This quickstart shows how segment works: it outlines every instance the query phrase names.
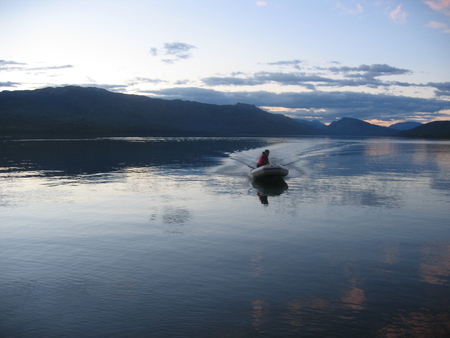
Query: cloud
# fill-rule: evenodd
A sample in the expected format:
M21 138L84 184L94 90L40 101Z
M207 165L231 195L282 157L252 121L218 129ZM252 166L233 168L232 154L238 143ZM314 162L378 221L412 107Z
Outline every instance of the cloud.
M269 4L265 1L256 1L256 6L261 7L266 6Z
M358 15L362 13L363 13L364 10L361 4L356 4L354 8L349 8L339 2L338 2L336 6L337 9L340 9L342 13L350 15Z
M100 88L115 92L122 92L127 89L127 85L121 85L123 84L118 85L114 84L96 84L93 86ZM83 87L87 87L91 85L82 85Z
M25 63L18 62L14 61L0 60L0 70L3 71L13 71L26 69L27 64Z
M407 15L408 15L406 11L402 9L403 5L401 4L397 6L397 8L389 12L389 16L395 23L402 24L406 24L406 19Z
M440 97L441 96L449 96L450 98L450 82L444 82L440 83L429 83L426 85L433 87L437 89L435 92L436 96Z
M14 61L0 60L0 67L4 66L15 65L27 65L24 63L16 62Z
M12 82L9 81L5 82L0 82L0 87L15 87L19 85L20 85L20 83Z
M358 93L337 91L333 92L324 92L318 91L299 93L290 92L280 93L274 93L265 91L247 92L223 92L210 89L196 88L190 88L171 88L145 92L168 99L180 99L217 104L233 104L240 102L252 104L264 107L283 107L289 110L296 109L301 115L303 110L309 117L313 111L319 112L324 122L330 122L342 117L352 117L365 120L375 119L387 121L392 120L407 120L420 113L424 113L434 120L444 115L442 111L450 109L450 101L444 100L419 98L381 94Z
M75 66L71 65L65 65L61 66L54 66L44 67L30 68L27 70L52 70L63 69L72 68Z
M211 77L203 78L202 81L205 85L210 86L219 86L223 85L228 86L250 86L262 84L262 82L260 82L254 79L250 78L241 78L233 76L229 76L227 77Z
M197 47L186 43L176 42L173 43L165 43L163 47L160 49L153 47L150 49L149 54L155 57L161 54L168 56L160 60L167 64L172 64L179 60L191 58L192 56L191 51Z
M175 63L175 59L162 59L161 61L167 64L173 64Z
M438 29L442 30L442 32L449 34L450 34L450 29L446 23L439 22L433 21L432 21L428 23L427 27L434 28L434 29Z
M406 87L414 85L402 82L383 82L376 77L395 75L403 75L412 73L410 70L394 67L384 64L363 65L356 67L342 67L315 68L323 74L318 73L312 74L304 72L293 72L289 73L279 72L258 72L252 75L246 75L238 72L235 76L211 77L203 78L202 81L205 85L213 87L216 86L256 86L271 83L275 83L284 86L290 85L299 86L312 90L316 90L316 86L339 87L349 86L353 87L362 86L367 86L373 88L383 86L388 87L394 85ZM339 79L328 76L330 72L334 74L342 74L344 78ZM277 62L273 64L278 64L281 62Z
M174 42L176 43L166 43L164 44L165 54L168 55L173 55L177 57L178 58L188 58L191 56L190 51L197 47L184 43Z
M443 82L441 83L428 83L428 85L429 85L436 88L440 90L442 90L450 92L450 82Z
M71 65L54 66L36 67L29 67L29 65L28 64L19 62L11 61L0 60L0 70L7 71L37 71L56 70L63 69L72 68L75 66Z
M262 83L277 83L283 85L298 85L306 87L310 89L314 89L311 83L332 83L334 80L323 77L317 75L304 73L285 73L263 72L259 72L254 75L254 79Z
M158 54L158 49L154 47L152 47L149 52L149 54L151 54L153 56L157 56Z
M288 61L279 61L275 62L267 63L267 65L276 66L280 66L282 67L287 66L291 66L296 69L299 69L300 71L300 64L303 62L300 60L292 60Z
M183 80L178 80L173 84L178 85L186 85L191 82L189 81L191 80L185 79L181 79Z
M166 83L167 81L159 79L155 79L142 77L135 77L135 78L127 82L128 85L133 85L145 83L155 84Z
M201 88L193 87L175 87L177 88L172 88L157 90L148 90L140 91L140 93L145 94L150 94L162 97L166 99L179 99L192 101L196 101L205 103L224 104L234 104L241 101L236 101L236 97L234 93L230 93ZM227 100L227 95L229 97Z
M327 68L334 73L346 73L348 77L352 77L373 78L381 76L394 75L400 75L413 73L410 70L393 67L386 64L379 64L367 65L363 64L357 67L344 67L346 66L338 67L333 67ZM350 74L354 72L356 74Z
M258 72L251 76L248 76L244 78L231 76L227 77L213 77L203 78L202 81L205 85L212 86L218 86L222 85L227 86L252 86L261 85L269 83L276 83L282 85L292 85L301 86L314 91L315 88L312 82L322 83L326 82L327 83L333 82L333 80L314 75L309 75L305 73L292 73L270 72Z
M430 8L434 10L442 13L448 16L450 16L450 0L429 0L423 2L428 5Z

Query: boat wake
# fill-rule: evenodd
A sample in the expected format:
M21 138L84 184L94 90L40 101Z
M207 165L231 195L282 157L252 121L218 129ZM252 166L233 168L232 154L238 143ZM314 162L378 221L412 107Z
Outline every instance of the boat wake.
M258 148L241 151L237 151L230 154L228 158L224 159L222 164L214 169L216 173L225 175L242 176L250 176L251 170L255 168L257 159L266 148L270 150L270 163L280 165L287 168L289 171L287 178L296 177L307 175L312 170L309 165L310 161L315 157L329 156L342 153L346 147L354 144L354 142L347 142L342 140L324 139L281 139L280 142L272 144L263 148Z

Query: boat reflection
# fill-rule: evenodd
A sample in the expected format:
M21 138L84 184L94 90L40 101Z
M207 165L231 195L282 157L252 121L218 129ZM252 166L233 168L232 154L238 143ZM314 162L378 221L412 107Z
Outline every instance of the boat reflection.
M261 203L265 205L269 205L268 197L274 197L279 196L283 193L288 189L288 185L282 177L270 177L272 178L256 179L252 179L251 183L253 187L257 190L257 195Z

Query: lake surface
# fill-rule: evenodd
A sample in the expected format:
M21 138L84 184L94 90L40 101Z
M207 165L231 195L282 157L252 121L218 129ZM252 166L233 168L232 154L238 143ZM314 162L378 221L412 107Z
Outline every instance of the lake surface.
M390 337L450 337L450 142L379 138L104 138L84 140L0 140L0 337ZM285 164L290 172L283 183L270 186L252 183L249 170L265 148L270 150L272 163Z

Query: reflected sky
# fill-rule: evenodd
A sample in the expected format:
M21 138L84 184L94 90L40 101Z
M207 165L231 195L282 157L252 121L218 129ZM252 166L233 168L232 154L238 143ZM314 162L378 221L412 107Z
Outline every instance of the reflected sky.
M74 141L4 141L0 175L0 261L1 283L0 327L4 336L41 337L76 337L89 331L91 337L124 336L245 337L334 337L445 337L449 331L450 233L449 226L450 142L386 139L343 139L335 138L263 139L258 138L218 139L173 139L110 139ZM278 189L251 184L250 167L264 148L270 148L272 163L286 164L290 172ZM117 145L117 158L110 148ZM264 194L268 203L260 201Z

